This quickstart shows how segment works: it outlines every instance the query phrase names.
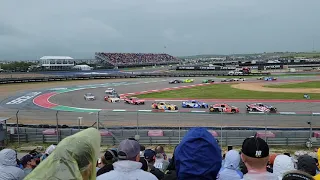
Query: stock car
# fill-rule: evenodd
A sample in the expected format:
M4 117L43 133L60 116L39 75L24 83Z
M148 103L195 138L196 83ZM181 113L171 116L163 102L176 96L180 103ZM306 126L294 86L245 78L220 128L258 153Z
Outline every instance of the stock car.
M169 84L174 84L183 83L183 81L178 79L174 79L174 80L169 81Z
M278 79L275 77L265 77L264 80L267 81L274 81Z
M154 104L153 102L151 106L152 108L152 109L167 110L178 110L178 107L176 105L165 102L154 102Z
M110 103L115 103L120 102L120 98L116 95L112 94L114 95L108 95L104 97L104 100Z
M221 82L233 82L233 79L222 79Z
M247 112L266 112L275 113L277 112L277 108L274 107L270 105L268 105L261 103L255 103L251 104L247 104L246 106Z
M84 95L84 99L87 100L95 100L96 99L94 95L91 93L87 93Z
M239 108L237 107L226 104L213 104L215 105L211 105L209 109L209 112L216 112L231 113L239 113Z
M145 100L139 99L136 97L128 97L130 98L125 98L124 101L124 103L138 105L144 105L145 104Z
M201 82L203 83L212 83L216 82L212 79L206 79Z
M232 78L232 81L245 81L246 79L241 77L239 78Z
M110 94L111 95L116 93L115 89L113 88L107 88L105 91L106 94Z
M192 100L190 101L186 101L182 102L182 107L185 108L207 108L210 106L206 103L200 102L196 100Z
M187 79L183 80L183 83L193 83L194 81L194 79Z

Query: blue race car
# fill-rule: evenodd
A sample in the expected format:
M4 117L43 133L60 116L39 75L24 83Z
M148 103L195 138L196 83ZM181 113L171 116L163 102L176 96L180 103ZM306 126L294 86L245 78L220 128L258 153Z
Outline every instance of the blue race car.
M207 108L210 106L206 103L201 102L194 100L190 100L192 101L186 101L182 102L182 107L185 108Z
M264 80L267 81L274 81L278 79L275 77L265 77Z

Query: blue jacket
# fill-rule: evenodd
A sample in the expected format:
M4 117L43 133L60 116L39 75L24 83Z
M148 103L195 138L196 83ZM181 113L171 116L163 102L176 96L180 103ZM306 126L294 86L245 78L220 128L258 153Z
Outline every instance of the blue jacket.
M221 167L222 159L221 150L214 137L204 128L192 128L184 137L181 142L177 147L174 153L175 157L175 163L177 175L177 180L215 180L218 173Z

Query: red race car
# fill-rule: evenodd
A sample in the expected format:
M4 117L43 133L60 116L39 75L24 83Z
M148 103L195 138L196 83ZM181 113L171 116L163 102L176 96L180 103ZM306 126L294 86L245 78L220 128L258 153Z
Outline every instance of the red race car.
M227 104L214 104L216 105L212 105L209 107L209 111L212 112L216 112L231 113L239 113L239 108L234 106L231 106Z
M140 105L144 105L145 104L145 100L139 99L135 97L128 97L130 98L126 98L125 97L124 102L128 104Z

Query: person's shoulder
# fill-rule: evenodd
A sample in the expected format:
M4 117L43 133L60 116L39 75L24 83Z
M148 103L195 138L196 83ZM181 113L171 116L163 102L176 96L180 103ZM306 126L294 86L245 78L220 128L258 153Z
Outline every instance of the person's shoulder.
M152 180L154 179L157 180L159 179L154 175L152 173L141 170L140 172L139 172L144 179L149 180L149 179Z
M100 180L104 180L113 179L117 176L117 172L113 170L110 171L105 173L104 173L96 177L98 178L95 179Z

